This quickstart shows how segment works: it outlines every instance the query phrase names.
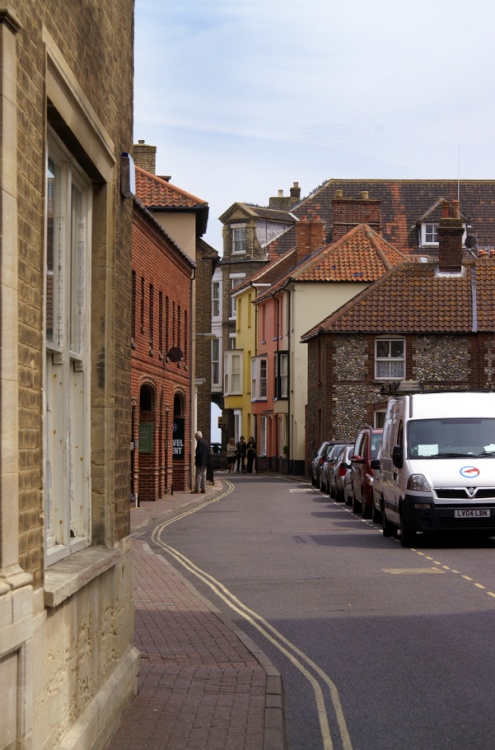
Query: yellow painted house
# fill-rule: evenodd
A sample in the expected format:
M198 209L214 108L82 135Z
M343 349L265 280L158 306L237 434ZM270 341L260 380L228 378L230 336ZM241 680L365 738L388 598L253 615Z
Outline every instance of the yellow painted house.
M224 409L233 409L234 417L235 433L234 437L237 441L242 434L246 439L255 434L253 419L251 411L251 358L256 355L256 308L252 303L257 294L257 289L251 285L247 286L242 285L232 296L232 311L235 316L235 347L225 352L224 361Z

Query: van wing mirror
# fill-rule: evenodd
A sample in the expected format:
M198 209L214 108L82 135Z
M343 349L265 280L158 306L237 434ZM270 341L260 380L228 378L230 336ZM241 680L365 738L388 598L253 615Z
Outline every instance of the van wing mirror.
M372 459L370 463L371 468L374 470L379 470L380 468L380 459Z
M392 456L393 464L398 468L402 468L403 464L403 451L401 445L395 445L392 452Z

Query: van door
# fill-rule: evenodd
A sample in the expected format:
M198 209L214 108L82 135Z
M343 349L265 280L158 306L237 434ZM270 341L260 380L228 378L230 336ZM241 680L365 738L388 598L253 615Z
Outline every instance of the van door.
M391 472L389 496L390 505L389 520L396 525L400 525L400 518L399 511L401 495L402 494L401 487L402 471L391 461ZM397 445L401 447L404 454L404 423L402 417L396 417L393 422L392 431L392 450Z

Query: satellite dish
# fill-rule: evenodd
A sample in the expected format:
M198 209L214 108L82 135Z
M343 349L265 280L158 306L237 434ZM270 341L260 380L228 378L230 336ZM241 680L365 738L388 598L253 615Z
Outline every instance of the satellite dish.
M167 353L166 356L170 362L180 362L183 358L184 356L183 352L180 348L176 347L172 347Z

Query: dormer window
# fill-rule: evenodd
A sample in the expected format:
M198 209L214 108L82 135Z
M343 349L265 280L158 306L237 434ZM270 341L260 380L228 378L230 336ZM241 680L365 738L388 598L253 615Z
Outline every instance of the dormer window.
M421 246L425 247L438 247L439 242L438 237L438 222L423 222L421 225ZM463 222L463 230L462 244L465 244L467 233L467 225Z
M240 225L234 225L231 227L232 233L232 254L245 254L247 251L247 229L245 224Z
M422 245L438 245L438 223L422 223Z

